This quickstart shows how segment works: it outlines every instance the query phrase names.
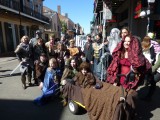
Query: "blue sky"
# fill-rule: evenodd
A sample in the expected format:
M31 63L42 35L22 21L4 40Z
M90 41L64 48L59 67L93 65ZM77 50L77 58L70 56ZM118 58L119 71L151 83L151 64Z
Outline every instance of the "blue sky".
M84 27L84 33L88 34L90 31L90 21L92 20L93 16L93 4L94 0L44 0L44 6L45 6L55 11L57 11L57 6L60 5L61 7L61 13L63 14L68 13L68 17L75 23L79 23L80 24L83 29Z

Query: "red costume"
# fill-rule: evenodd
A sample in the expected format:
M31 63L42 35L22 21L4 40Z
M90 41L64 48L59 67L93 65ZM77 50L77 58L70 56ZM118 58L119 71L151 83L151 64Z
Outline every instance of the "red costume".
M124 40L121 41L114 50L112 54L113 59L110 65L107 70L107 78L106 82L108 82L112 84L116 82L117 74L125 74L126 71L122 70L123 69L125 64L123 62L127 61L126 62L126 64L129 68L128 67L128 71L130 71L130 64L134 70L138 71L138 75L135 80L131 83L130 82L125 85L123 83L124 79L122 76L120 79L120 83L124 86L122 87L127 88L129 85L130 83L130 88L136 88L139 81L140 80L142 80L142 76L150 69L151 69L151 65L148 61L144 56L142 52L142 50L141 45L139 40L132 36L131 39L130 45L128 49L128 57L127 59L121 58L121 54L124 46L123 47ZM125 69L127 70L126 67ZM140 79L139 78L140 76Z

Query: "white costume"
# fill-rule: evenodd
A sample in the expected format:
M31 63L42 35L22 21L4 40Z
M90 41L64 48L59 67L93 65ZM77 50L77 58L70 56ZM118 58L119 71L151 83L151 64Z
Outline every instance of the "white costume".
M109 42L108 44L108 48L109 48L111 55L113 51L116 47L117 45L121 40L120 35L120 30L117 28L113 28L110 33L110 36L107 38Z

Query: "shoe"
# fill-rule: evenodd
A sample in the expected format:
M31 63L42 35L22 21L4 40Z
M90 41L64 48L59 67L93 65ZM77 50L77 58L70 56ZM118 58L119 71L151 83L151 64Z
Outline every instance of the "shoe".
M22 88L25 89L26 89L26 85L24 84L22 84Z
M27 84L30 86L32 86L32 83L30 82Z
M35 80L34 85L39 86L39 84L37 80L36 82Z

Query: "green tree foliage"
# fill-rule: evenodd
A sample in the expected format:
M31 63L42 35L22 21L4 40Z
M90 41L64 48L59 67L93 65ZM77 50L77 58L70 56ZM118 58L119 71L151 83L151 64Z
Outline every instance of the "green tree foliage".
M65 34L67 30L67 23L66 25L65 21L61 21L61 26L62 26L61 30L63 34Z

